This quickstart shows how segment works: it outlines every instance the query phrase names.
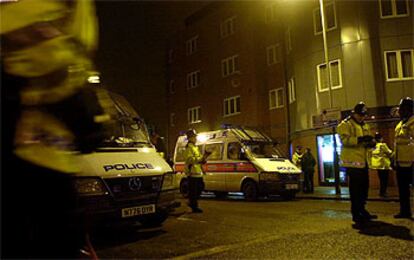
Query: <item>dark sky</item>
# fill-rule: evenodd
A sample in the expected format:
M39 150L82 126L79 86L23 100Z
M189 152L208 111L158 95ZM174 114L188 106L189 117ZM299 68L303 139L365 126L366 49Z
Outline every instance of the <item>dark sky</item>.
M164 135L169 114L166 110L164 98L166 89L165 68L166 47L168 38L183 25L183 19L208 2L205 1L96 1L100 30L100 41L95 61L101 73L103 83L110 89L126 97L144 118L147 123L154 124L159 128L159 132Z

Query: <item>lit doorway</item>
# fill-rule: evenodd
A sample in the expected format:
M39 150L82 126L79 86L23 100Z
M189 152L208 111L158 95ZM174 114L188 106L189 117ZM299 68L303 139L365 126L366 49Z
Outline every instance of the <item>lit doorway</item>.
M319 171L319 180L321 185L331 186L335 185L334 158L334 143L333 134L327 134L323 135L318 135L317 138L318 167ZM341 185L343 185L347 183L346 173L344 168L339 168L339 177ZM338 157L340 153L342 145L341 144L340 139L338 134L336 134L336 141Z

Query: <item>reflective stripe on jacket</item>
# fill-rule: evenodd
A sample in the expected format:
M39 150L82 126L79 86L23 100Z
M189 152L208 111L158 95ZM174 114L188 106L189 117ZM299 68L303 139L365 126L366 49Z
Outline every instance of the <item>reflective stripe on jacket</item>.
M396 126L395 131L395 159L397 166L406 167L411 167L414 161L414 116L411 116L407 122L400 121L398 125Z
M371 154L371 167L369 168L376 169L380 169L387 170L391 169L391 162L390 158L392 157L392 150L388 148L387 144L385 143L377 143Z
M370 134L370 129L367 123L359 124L351 117L348 117L339 124L337 128L337 132L340 136L342 144L342 150L340 156L340 165L344 167L357 168L365 168L367 165L367 148L365 148L363 144L358 144L358 137Z
M186 149L184 153L185 165L184 171L187 176L198 177L202 177L203 172L202 169L201 162L203 161L203 157L200 152L199 149L196 145L192 143L188 143L186 147Z

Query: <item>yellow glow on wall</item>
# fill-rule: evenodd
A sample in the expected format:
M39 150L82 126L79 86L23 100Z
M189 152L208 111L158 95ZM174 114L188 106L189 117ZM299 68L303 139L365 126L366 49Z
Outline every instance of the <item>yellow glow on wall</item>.
M349 26L350 27L345 27L341 29L341 42L344 44L360 41L361 39L358 29L358 28L353 27Z

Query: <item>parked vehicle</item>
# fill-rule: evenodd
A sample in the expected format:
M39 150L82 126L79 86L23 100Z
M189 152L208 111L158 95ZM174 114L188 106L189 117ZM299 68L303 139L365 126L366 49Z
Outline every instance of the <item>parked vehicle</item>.
M87 213L94 223L127 220L137 220L146 226L159 225L168 217L168 213L176 206L175 196L177 189L174 184L173 170L157 152L155 147L151 144L145 123L123 97L110 93L110 96L115 107L115 123L107 126L103 134L105 140L100 147L90 154L80 155L82 173L74 177L74 185L79 195L79 210Z
M204 173L204 190L213 192L219 197L226 196L228 192L243 192L246 200L251 201L256 200L258 196L279 195L287 199L293 199L299 190L299 178L301 171L288 160L277 148L276 142L269 137L259 131L241 127L226 127L228 128L215 131L199 133L197 137L197 144L200 148L201 152L207 151L211 152L207 162L203 167ZM174 156L174 169L176 173L177 187L180 187L180 191L185 197L188 192L188 187L186 175L184 173L184 159L183 154L187 141L186 137L183 135L177 139Z

